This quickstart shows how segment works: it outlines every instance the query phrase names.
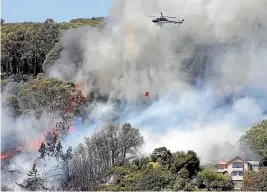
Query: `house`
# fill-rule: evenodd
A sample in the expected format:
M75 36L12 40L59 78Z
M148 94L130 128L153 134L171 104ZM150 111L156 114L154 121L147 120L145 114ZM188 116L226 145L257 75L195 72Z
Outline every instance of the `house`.
M216 168L218 173L224 173L222 174L229 173L231 176L233 181L234 181L236 190L237 189L240 189L243 184L243 176L245 171L249 171L250 170L254 171L258 171L259 163L259 161L247 161L238 156L236 157L229 160L230 161L221 160L214 164Z

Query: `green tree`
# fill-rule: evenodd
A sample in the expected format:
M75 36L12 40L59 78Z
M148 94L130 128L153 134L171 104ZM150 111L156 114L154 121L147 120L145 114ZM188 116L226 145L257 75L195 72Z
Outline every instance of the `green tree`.
M158 148L155 148L150 157L153 163L154 162L158 162L164 165L170 165L170 164L172 160L173 155L172 154L166 147L162 147Z
M43 67L43 71L46 71L49 67L53 65L56 60L60 57L60 53L62 49L60 42L57 42L54 47L54 48L50 50L46 56L45 60L42 67Z
M74 182L76 183L77 187L82 187L87 190L91 190L88 187L102 182L108 170L114 166L121 166L125 164L129 159L125 157L130 157L135 154L139 147L143 146L143 137L140 135L139 130L126 123L122 125L109 121L100 127L98 131L90 137L86 137L84 143L80 143L78 147L74 151L74 156L72 162L71 171L76 178ZM80 188L76 188L77 191Z
M184 190L189 191L195 190L196 188L196 184L191 180L189 172L186 168L182 168L178 173L178 177L176 178L175 183L173 187L173 190L178 191Z
M146 166L147 168L147 166L150 161L149 157L143 157L135 159L132 161L132 164L136 166L139 170L144 169Z
M230 175L226 174L217 173L214 171L210 169L204 169L204 170L198 173L197 179L197 183L199 188L204 188L208 190L208 191L213 190L218 191L216 190L223 191L229 191L234 189L234 184L232 180Z
M260 168L258 172L254 172L250 171L249 172L245 172L244 177L244 185L241 190L250 191L267 191L267 168Z
M18 99L20 108L30 111L34 111L36 115L40 115L44 112L48 112L52 118L55 118L68 115L72 116L78 111L80 106L81 106L85 103L85 99L80 91L75 88L75 83L68 81L62 81L55 78L47 78L43 75L39 75L37 78L30 81L22 88L18 94Z
M196 165L198 165L198 158L194 162L196 163L189 162L193 159L198 156L192 151L188 151L188 153L178 152L171 154L172 157L170 161L171 164L175 163L174 158L177 158L176 161L181 163L181 167L177 172L173 172L171 166L167 163L161 163L158 161L164 162L162 156L167 157L161 154L168 154L169 151L166 147L162 147L160 148L156 148L150 158L146 157L138 158L134 160L130 163L127 163L122 166L118 166L111 168L112 172L108 174L116 177L117 178L116 182L110 183L108 185L104 185L104 190L128 190L132 191L141 190L141 191L152 190L158 191L159 190L186 190L191 191L197 189L197 186L194 180L192 179L190 171L194 170L198 171L199 168L195 169ZM171 155L167 155L168 158ZM190 168L188 167L193 166ZM191 157L194 156L194 158Z
M136 183L137 183L135 189L135 190L142 191L157 191L168 190L172 189L172 187L175 181L175 177L166 167L162 166L161 166L157 168L148 168L143 172L142 173L139 179Z
M267 155L266 155L262 157L259 163L259 166L262 167L267 167Z
M2 31L3 38L2 41L1 65L3 72L10 75L15 74L27 74L36 75L40 72L42 72L42 64L45 59L46 54L54 47L55 43L59 41L59 31L58 24L52 22L38 23L29 22L25 23L9 23L4 25Z
M187 169L189 173L189 177L192 178L192 176L196 175L200 168L200 161L197 155L194 151L188 151L187 153L181 152L177 152L173 154L173 160L171 168L172 172L176 174L177 173L183 168Z
M262 157L267 156L267 120L264 120L254 125L248 130L246 132L240 139L241 143L246 143L249 147L255 151Z

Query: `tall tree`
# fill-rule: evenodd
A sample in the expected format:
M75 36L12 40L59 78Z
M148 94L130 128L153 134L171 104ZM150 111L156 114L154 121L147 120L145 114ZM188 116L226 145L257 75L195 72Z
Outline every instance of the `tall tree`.
M246 144L252 149L259 154L262 158L266 156L267 156L267 120L264 120L254 125L248 130L246 132L240 139L241 143L245 143Z
M72 181L81 187L85 188L89 185L94 185L105 181L105 175L108 170L112 167L116 165L123 165L126 160L127 162L127 157L135 153L138 148L143 144L143 138L137 129L128 124L121 125L118 123L108 122L101 127L94 135L89 138L85 138L85 142L80 144L75 150L71 168L72 172L75 177L76 178ZM87 186L84 186L86 182L87 182Z

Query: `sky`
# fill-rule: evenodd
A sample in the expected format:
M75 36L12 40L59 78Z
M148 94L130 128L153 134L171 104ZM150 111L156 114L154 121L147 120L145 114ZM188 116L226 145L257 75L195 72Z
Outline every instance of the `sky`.
M2 0L1 13L1 17L7 22L25 22L29 21L36 22L43 22L48 18L52 18L56 22L66 22L76 18L87 18L94 17L107 16L109 11L109 7L111 6L112 0Z

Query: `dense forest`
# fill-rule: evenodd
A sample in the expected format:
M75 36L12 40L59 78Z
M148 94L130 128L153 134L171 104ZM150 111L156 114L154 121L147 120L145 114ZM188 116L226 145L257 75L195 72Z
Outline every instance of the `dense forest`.
M152 190L184 190L188 191L199 190L234 190L234 185L230 175L217 173L212 165L201 165L201 160L194 151L180 151L172 152L163 146L153 150L149 156L140 157L137 153L144 144L144 139L139 130L128 123L121 124L113 121L107 121L100 127L98 132L89 137L85 136L84 142L82 140L76 149L70 146L67 150L63 150L62 143L71 126L71 122L74 118L83 114L84 108L90 101L82 93L73 82L60 80L55 78L49 78L45 76L45 70L59 57L61 49L60 40L60 35L63 30L89 25L95 27L101 27L103 18L95 18L85 19L81 18L62 23L55 23L52 19L48 19L42 23L27 22L21 23L6 23L1 19L2 36L1 41L1 93L6 95L2 99L2 107L10 108L14 119L23 115L34 115L35 119L41 118L42 114L47 113L57 121L56 126L51 129L45 142L42 142L38 149L39 155L34 161L31 168L23 182L13 182L23 190L83 190L105 190L109 191ZM246 144L261 157L259 172L247 172L245 176L243 190L267 190L267 119L255 125L240 138L240 142ZM45 173L40 171L42 163L48 159L54 159L55 165L51 174L51 170ZM9 186L5 185L7 178L2 178L2 190L10 190ZM5 170L2 164L2 176Z

